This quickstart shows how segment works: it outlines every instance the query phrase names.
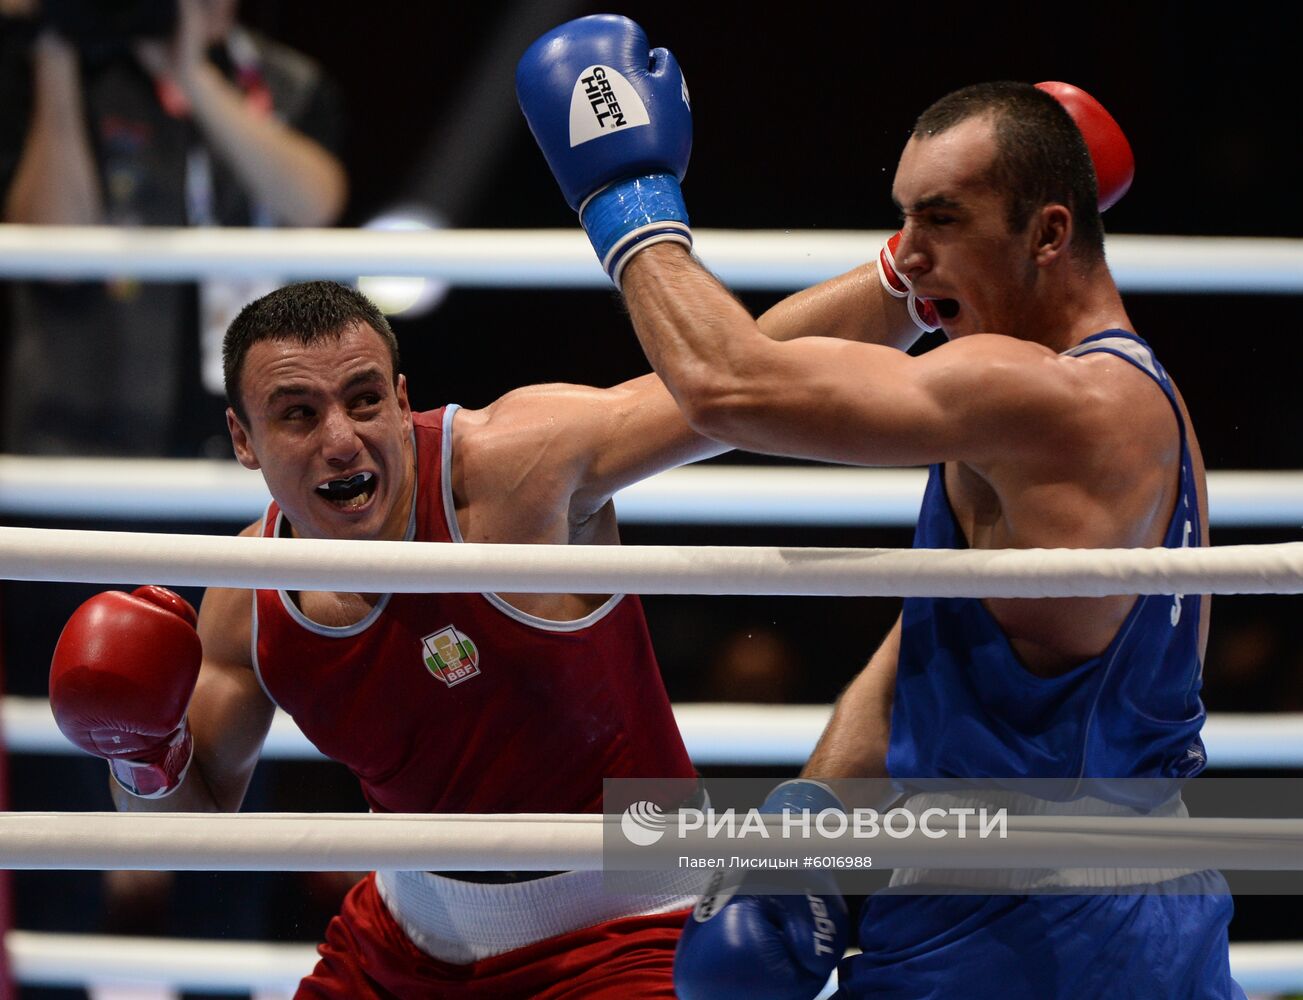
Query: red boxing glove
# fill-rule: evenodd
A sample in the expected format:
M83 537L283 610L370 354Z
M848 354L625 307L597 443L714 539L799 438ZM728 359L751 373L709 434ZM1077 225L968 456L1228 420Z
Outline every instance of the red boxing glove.
M885 290L894 297L907 299L908 312L917 326L924 332L934 331L940 327L940 319L935 306L931 301L917 298L909 279L896 268L894 256L901 239L901 233L897 232L889 239L880 252L879 259L878 275Z
M202 655L195 611L188 602L166 588L146 585L129 594L113 590L96 595L78 608L60 635L51 664L50 702L58 727L75 746L109 761L111 773L125 791L143 798L160 798L174 790L183 780L194 749L185 715L197 681Z
M1100 212L1105 211L1123 197L1132 183L1135 169L1134 157L1127 138L1117 123L1103 106L1088 93L1070 84L1052 81L1037 83L1035 87L1056 98L1073 119L1084 137L1096 173Z

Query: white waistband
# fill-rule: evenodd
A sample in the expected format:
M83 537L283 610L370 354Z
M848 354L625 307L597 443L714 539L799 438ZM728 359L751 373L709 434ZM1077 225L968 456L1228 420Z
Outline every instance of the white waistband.
M516 883L474 883L423 872L382 870L376 873L376 888L395 920L418 948L438 960L464 965L552 937L617 918L691 908L703 888L706 875L701 872L621 872L622 886L629 885L629 892L611 893L604 890L602 871L574 871Z
M892 871L889 887L920 886L961 889L1005 889L1017 893L1049 890L1103 888L1146 887L1194 873L1197 869L1106 868L941 869L902 868ZM985 807L988 811L1006 808L1009 815L1120 816L1188 817L1188 811L1179 793L1152 810L1144 812L1101 799L1084 797L1068 801L1051 801L1011 791L992 790L974 793L956 792L917 793L898 805L916 813L928 808Z

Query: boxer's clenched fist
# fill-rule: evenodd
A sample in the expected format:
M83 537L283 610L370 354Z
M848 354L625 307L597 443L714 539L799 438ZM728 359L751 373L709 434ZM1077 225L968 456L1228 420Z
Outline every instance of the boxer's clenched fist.
M676 950L674 978L677 995L683 1000L809 1000L821 991L846 949L850 933L847 906L828 872L816 870L781 873L792 878L789 885L777 886L770 873L747 871L730 880L721 869L688 920ZM841 803L825 784L798 778L775 787L759 810L763 813L817 813L827 809L842 809Z
M159 798L174 790L182 781L193 750L185 714L198 677L202 653L194 609L178 595L161 587L145 586L129 594L112 590L97 595L78 607L60 635L51 664L50 701L57 724L65 736L79 748L108 760L114 777L125 790L140 797Z
M596 14L569 22L540 37L522 56L515 75L518 100L531 129L570 206L576 210L606 272L618 283L621 271L634 252L668 239L691 247L691 235L679 185L687 167L693 135L686 83L674 57L663 48L650 49L644 30L626 17Z
M1099 197L1098 206L1102 213L1122 198L1129 188L1134 177L1134 157L1129 143L1121 128L1104 107L1088 93L1068 83L1050 81L1036 84L1037 88L1056 98L1074 120L1083 136L1095 170Z

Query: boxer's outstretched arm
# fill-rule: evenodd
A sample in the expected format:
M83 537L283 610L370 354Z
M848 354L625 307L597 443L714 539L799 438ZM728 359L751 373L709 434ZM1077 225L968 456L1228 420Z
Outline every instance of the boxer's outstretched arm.
M545 455L549 474L567 475L578 514L596 512L616 491L664 470L717 455L729 448L692 430L659 376L652 374L607 389L561 384L531 386L508 393L482 413L500 433L491 436L499 443L493 463L499 469L529 467ZM873 262L784 299L755 321L764 336L776 342L822 336L907 349L920 334L902 302L884 293Z
M893 297L885 291L878 275L878 263L874 261L787 297L766 311L757 321L762 332L772 340L785 341L811 336L820 336L888 346L908 351L922 333L910 316L905 299Z
M728 448L693 431L657 375L646 375L607 389L567 384L542 384L511 391L483 410L457 416L461 427L477 421L474 449L459 448L461 480L477 497L513 496L534 511L551 510L574 525L583 522L603 508L616 491L656 473L723 452Z
M570 412L582 445L582 493L589 497L590 505L598 505L618 490L658 472L725 452L728 448L691 430L659 375L648 375L607 389L587 390L577 387L538 387L546 391L576 393L575 399L585 399L581 407ZM920 334L903 301L886 294L877 276L877 263L869 263L783 299L760 316L755 325L770 341L783 342L810 337L825 337L908 350Z
M973 464L1033 457L1060 465L1094 444L1089 428L1108 418L1113 401L1091 387L1085 372L1041 345L1002 336L972 335L949 342L917 358L882 346L810 337L789 344L764 337L745 309L682 248L672 245L656 245L636 255L625 269L624 291L629 311L644 351L696 430L731 446L755 451L861 465L920 465L955 459Z

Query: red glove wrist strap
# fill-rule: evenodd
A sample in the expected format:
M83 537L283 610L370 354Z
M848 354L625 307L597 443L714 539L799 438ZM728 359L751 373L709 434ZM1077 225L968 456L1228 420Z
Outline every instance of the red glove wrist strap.
M184 780L193 755L193 742L188 724L183 722L159 756L151 760L109 759L110 772L120 787L130 794L140 798L153 799L165 797L176 789Z
M879 253L878 274L883 288L893 297L906 299L910 317L923 332L930 332L939 328L940 320L935 307L930 301L917 297L908 278L898 272L895 265L893 249L893 243L898 243L900 234L898 233L887 241Z

